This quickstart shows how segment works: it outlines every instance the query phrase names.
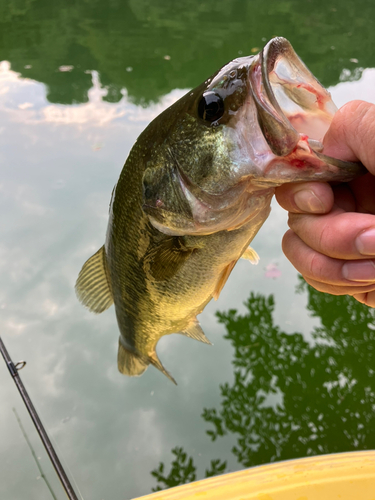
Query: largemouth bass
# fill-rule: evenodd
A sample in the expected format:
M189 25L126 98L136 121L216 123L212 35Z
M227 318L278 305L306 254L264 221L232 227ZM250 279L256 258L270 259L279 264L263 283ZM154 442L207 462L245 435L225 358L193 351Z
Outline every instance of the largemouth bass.
M157 342L163 336L177 332L209 344L196 318L212 298L217 299L235 264L242 255L255 256L248 246L268 216L275 187L284 183L310 180L323 181L349 181L361 172L361 166L322 155L322 140L336 110L330 96L297 56L289 42L283 38L273 38L258 55L238 58L229 63L158 116L141 134L132 149L113 191L105 245L85 263L77 279L76 290L80 301L93 312L100 313L114 303L120 332L118 356L119 371L130 376L141 375L151 363L175 383L173 378L163 366L156 353Z

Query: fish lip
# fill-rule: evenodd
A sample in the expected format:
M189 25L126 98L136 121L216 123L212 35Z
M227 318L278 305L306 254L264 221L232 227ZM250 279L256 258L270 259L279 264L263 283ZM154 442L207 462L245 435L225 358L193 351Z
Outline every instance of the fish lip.
M249 81L257 111L259 125L266 140L272 152L277 156L286 156L294 150L298 143L300 138L298 133L285 115L276 99L269 79L269 75L272 71L275 65L278 55L285 53L287 48L293 50L289 42L280 36L269 41L263 49L253 61L249 69Z
M282 110L274 94L269 78L270 73L272 72L275 66L278 56L283 55L291 51L295 54L295 53L289 41L282 37L275 37L267 43L259 55L263 86L267 97L271 104L274 112L280 118L290 127L295 130Z

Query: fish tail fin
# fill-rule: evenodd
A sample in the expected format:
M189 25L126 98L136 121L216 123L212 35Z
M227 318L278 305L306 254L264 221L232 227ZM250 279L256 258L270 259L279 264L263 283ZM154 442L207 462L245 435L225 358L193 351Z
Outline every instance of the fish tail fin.
M160 371L170 380L176 385L177 385L177 383L170 373L166 370L160 361L155 351L152 356L149 357L150 363L154 366Z
M81 303L91 311L97 313L101 313L112 305L113 299L112 289L104 245L98 251L85 262L78 276L75 287L77 296Z
M119 340L118 357L118 369L122 374L130 376L138 376L142 375L149 365L149 361L146 361L133 352L127 349L122 345L121 340Z

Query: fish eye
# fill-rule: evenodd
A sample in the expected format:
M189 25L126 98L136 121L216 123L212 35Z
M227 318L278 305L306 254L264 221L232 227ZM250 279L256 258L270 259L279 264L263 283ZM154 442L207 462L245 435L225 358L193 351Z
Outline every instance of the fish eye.
M198 116L202 119L211 123L218 120L223 116L225 108L224 106L224 102L221 96L211 91L203 94L198 104Z

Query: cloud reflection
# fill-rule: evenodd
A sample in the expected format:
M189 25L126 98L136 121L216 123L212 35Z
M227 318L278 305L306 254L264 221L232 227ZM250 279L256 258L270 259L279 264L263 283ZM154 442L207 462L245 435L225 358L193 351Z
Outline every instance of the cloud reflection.
M51 124L84 125L103 127L124 117L131 122L149 122L167 107L171 105L187 91L176 89L165 96L157 103L143 108L128 101L126 90L123 91L123 98L117 103L106 102L103 98L108 94L108 90L102 87L97 71L91 71L92 81L92 86L88 93L88 102L83 104L65 105L49 103L46 98L45 85L27 78L22 78L19 73L12 71L9 61L1 61L0 66L0 111L11 113L14 120L29 124L43 122ZM34 97L34 102L29 101L30 97Z

